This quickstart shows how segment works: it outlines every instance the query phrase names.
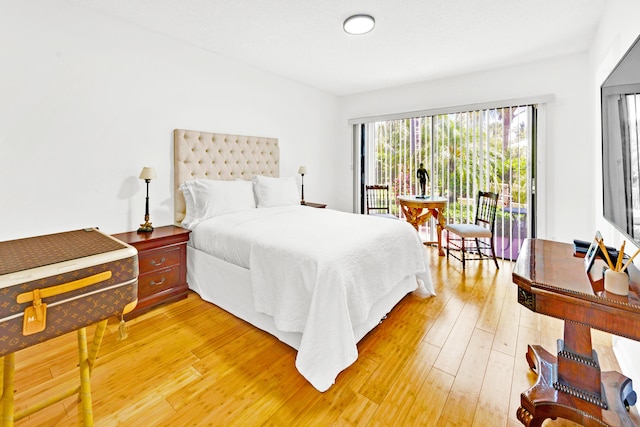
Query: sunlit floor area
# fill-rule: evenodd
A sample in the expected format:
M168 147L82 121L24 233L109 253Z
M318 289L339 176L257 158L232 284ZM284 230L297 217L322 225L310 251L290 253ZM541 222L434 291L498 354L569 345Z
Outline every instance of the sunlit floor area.
M93 415L97 426L250 426L259 425L288 426L519 426L516 416L521 392L534 384L536 377L527 364L525 355L528 344L540 344L553 353L564 329L562 321L533 313L516 303L516 288L511 279L512 262L499 260L499 271L492 262L469 262L465 273L458 261L437 256L436 247L426 248L437 296L425 298L409 293L379 326L359 343L359 359L338 376L336 384L325 393L318 392L295 370L295 351L280 341L191 294L187 299L160 307L128 323L128 338L119 342L117 320L110 322L92 377ZM76 336L75 332L16 353L16 411L78 383ZM78 424L78 399L72 396L15 424L19 426L66 426ZM593 342L603 370L618 370L609 334L593 331ZM574 424L559 419L546 421L544 425L561 426ZM640 425L637 408L631 408L635 423Z

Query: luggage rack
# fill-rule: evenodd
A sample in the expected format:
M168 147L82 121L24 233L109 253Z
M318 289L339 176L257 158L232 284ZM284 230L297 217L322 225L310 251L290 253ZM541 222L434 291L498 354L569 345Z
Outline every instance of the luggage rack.
M79 365L80 385L31 406L17 413L14 412L14 403L15 353L11 353L3 357L3 385L1 402L2 406L2 427L8 427L13 426L14 422L22 419L63 400L75 394L79 394L79 399L81 403L81 410L80 417L84 426L93 426L93 417L90 379L106 328L108 319L98 322L91 346L88 348L86 326L77 330Z
M11 427L18 421L78 393L80 424L93 427L93 416L91 390L91 376L109 319L118 315L121 320L120 337L125 338L124 315L135 308L137 301L138 267L137 249L94 228L4 242L0 242L0 330L0 357L2 361L2 393L0 397L1 427ZM15 407L15 352L73 331L77 333L78 364L80 384L16 412ZM90 346L87 340L87 326L97 325Z

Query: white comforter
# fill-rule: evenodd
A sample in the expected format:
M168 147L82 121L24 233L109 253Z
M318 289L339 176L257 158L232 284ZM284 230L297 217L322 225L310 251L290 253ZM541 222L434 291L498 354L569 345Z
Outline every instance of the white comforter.
M357 359L357 348L352 326L365 321L373 304L388 293L401 279L411 276L417 277L416 290L421 282L427 294L434 293L423 246L413 227L405 222L382 218L300 206L253 209L217 217L203 222L192 231L191 244L197 248L229 262L249 268L256 311L273 316L277 329L303 333L296 360L297 370L316 388L323 392L333 384L338 374Z

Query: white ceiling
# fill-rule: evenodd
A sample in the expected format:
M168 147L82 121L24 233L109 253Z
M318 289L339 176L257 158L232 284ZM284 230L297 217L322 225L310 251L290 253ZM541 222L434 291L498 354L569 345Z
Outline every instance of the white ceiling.
M509 66L586 51L595 32L607 0L73 0L78 3L127 20L138 26L179 39L211 51L337 95L345 95L388 87ZM376 28L368 35L350 36L343 32L342 23L349 15L365 12L376 17Z

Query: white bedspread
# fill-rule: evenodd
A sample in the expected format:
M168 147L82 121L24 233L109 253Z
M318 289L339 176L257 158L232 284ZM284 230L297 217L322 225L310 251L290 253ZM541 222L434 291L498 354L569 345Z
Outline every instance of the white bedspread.
M323 392L333 384L338 374L357 359L357 349L352 327L366 320L373 304L388 293L403 278L415 276L429 295L434 293L423 246L413 227L405 222L382 218L300 206L254 209L221 216L206 221L196 227L191 236L191 245L227 261L250 269L255 309L272 316L278 329L303 333L296 360L297 370L316 388Z

